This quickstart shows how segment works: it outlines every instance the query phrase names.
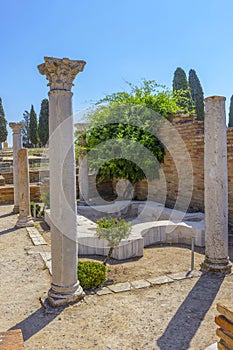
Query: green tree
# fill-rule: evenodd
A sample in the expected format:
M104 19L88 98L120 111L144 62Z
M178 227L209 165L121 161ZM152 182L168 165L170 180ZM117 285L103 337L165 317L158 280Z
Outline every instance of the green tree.
M46 98L42 100L41 105L40 113L39 118L38 133L41 145L41 146L45 146L47 144L49 137L49 102Z
M2 99L0 97L0 149L2 149L2 142L5 142L7 139L8 132L7 129L7 122L5 118L5 115L2 103Z
M107 218L102 218L96 221L97 224L96 235L99 239L107 240L110 248L108 254L104 260L103 263L105 266L109 260L110 259L114 249L118 246L122 239L126 239L128 238L130 234L132 229L132 225L130 222L126 222L125 220L121 218L116 218L111 217Z
M198 121L199 120L204 120L204 95L202 87L199 79L195 71L196 70L190 69L189 74L189 84L191 91L192 98L194 102L197 116Z
M22 130L23 145L25 148L29 148L33 146L32 145L30 141L29 134L29 128L30 118L30 114L29 112L25 110L23 114L23 118L22 122L24 123L24 128Z
M156 136L156 130L158 130L163 119L161 115L167 118L176 113L181 109L177 104L172 92L163 86L157 84L152 80L147 81L143 80L141 86L136 86L128 82L130 88L130 92L118 92L107 96L97 103L97 108L88 112L89 126L86 132L86 146L88 153L89 167L96 172L99 180L107 179L120 178L127 179L133 184L146 177L151 180L158 177L159 163L163 161L164 157L164 147Z
M229 114L229 118L228 127L233 127L233 96L232 94L230 101Z
M174 74L173 83L173 92L174 94L177 98L177 103L179 107L187 113L194 113L195 111L195 106L192 98L190 89L188 81L186 75L185 71L180 67L179 67L175 70Z
M31 107L30 114L29 131L29 137L30 141L35 149L36 146L37 148L38 142L38 129L37 116L34 109L33 104Z

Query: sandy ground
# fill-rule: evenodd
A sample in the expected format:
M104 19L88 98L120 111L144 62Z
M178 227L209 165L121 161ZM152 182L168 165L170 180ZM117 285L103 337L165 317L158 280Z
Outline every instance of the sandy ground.
M46 313L39 301L39 297L45 298L50 285L50 277L38 254L28 254L32 245L25 229L15 229L16 215L11 215L12 206L0 206L0 279L1 283L0 296L0 331L17 328L21 328L24 336L26 349L33 349L104 350L139 350L143 349L182 350L190 349L201 350L216 341L214 318L216 311L216 302L223 300L232 300L233 275L225 276L214 274L204 274L199 278L188 279L164 285L128 292L103 296L87 295L84 301L66 308L50 309ZM183 271L190 263L190 252L187 248L174 247L149 248L142 260L128 262L124 264L110 264L110 269L115 272L110 276L115 280L122 279L124 275L126 280L134 278L138 279L150 273L152 277L169 272ZM203 257L200 251L196 256L196 263Z

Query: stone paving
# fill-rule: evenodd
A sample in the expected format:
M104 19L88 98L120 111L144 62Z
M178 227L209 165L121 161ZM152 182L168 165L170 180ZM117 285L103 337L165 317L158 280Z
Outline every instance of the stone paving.
M216 303L223 300L231 300L231 291L233 287L233 275L223 276L216 274L203 274L199 277L180 279L185 276L170 274L159 279L170 283L157 284L137 289L143 281L131 282L129 292L112 292L108 286L101 289L98 294L88 294L83 302L68 307L55 310L47 310L42 307L39 301L39 297L44 299L50 286L51 279L47 269L43 269L43 264L39 252L44 254L49 253L49 245L40 245L34 246L25 228L15 230L16 215L11 214L13 206L0 206L0 268L1 291L0 331L4 332L10 329L22 329L26 349L35 350L93 350L188 350L202 350L218 340L214 320L216 313Z

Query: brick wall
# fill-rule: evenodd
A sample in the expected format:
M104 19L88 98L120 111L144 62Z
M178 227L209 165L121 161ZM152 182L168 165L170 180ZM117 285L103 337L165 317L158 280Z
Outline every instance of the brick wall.
M193 188L192 197L189 209L191 211L204 211L204 121L196 121L194 116L182 115L184 116L175 116L172 122L176 129L179 133L185 143L191 159L193 171ZM173 207L177 199L178 185L178 176L175 164L167 149L164 161L161 165L161 169L160 173L165 175L165 182L164 179L155 180L150 183L152 191L149 194L149 198L158 201L163 201L163 192L167 191L166 200L166 206ZM227 128L228 176L228 193L229 215L229 222L233 225L233 128ZM147 199L148 184L146 180L143 180L135 186L135 194L137 199Z

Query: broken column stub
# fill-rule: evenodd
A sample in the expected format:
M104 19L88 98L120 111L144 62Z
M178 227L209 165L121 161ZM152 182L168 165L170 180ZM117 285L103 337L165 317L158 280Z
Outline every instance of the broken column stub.
M14 205L13 212L15 213L19 213L19 201L18 180L18 152L22 147L22 130L24 126L24 123L18 123L12 122L8 124L12 130L13 146L13 174L14 194Z
M19 216L16 225L18 227L23 227L34 226L34 223L31 216L30 209L30 194L29 179L29 175L28 158L27 149L20 149L18 152L18 179L19 201Z
M212 96L205 99L205 142L204 165L205 206L205 223L206 227L205 234L205 259L201 267L206 271L221 272L230 272L231 266L228 255L228 185L227 162L226 124L225 101L225 97L217 96Z
M48 86L50 86L49 99L49 134L50 182L50 201L51 223L51 243L52 265L52 281L51 288L48 293L48 300L52 306L60 306L75 302L83 298L83 291L77 278L77 258L78 254L77 237L77 220L76 197L76 171L75 166L74 143L73 115L72 108L72 94L71 89L73 85L73 81L78 73L83 71L85 65L85 61L70 60L67 58L60 59L51 57L45 57L45 63L38 66L39 72L49 81Z

